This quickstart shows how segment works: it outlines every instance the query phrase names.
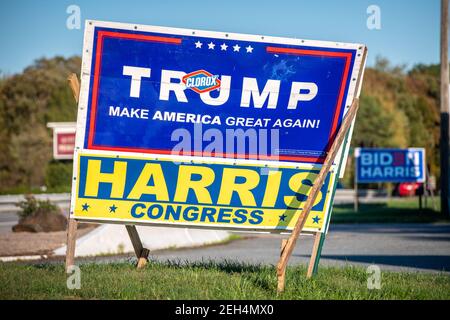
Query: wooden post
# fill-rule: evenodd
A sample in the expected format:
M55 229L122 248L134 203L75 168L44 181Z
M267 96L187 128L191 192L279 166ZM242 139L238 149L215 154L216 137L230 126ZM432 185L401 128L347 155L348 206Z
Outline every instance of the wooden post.
M437 211L436 201L435 200L435 196L430 180L431 182L431 176L427 166L426 171L427 169L427 176L428 182L427 180L427 185L430 189L430 193L431 201L433 206L433 210Z
M70 212L69 215L67 230L66 256L65 264L66 272L68 272L70 266L74 265L74 259L75 253L76 241L77 221L70 217ZM80 89L80 85L76 74L71 74L68 78L69 85L72 91L76 104L79 100Z
M449 201L450 197L449 190L449 153L450 149L449 142L449 72L448 49L448 0L441 0L441 18L440 51L440 109L441 113L440 134L440 161L441 175L440 179L441 199L441 212L446 216L450 215L449 206Z
M390 202L392 198L392 184L389 182L386 183L386 188L387 192L388 202Z
M311 278L315 270L316 261L319 253L320 256L319 250L322 234L321 232L316 232L314 241L312 253L311 255L307 273L307 278Z
M66 253L65 268L66 272L68 272L69 271L69 267L74 265L75 248L76 244L76 240L77 222L75 219L69 218L68 222L67 233Z
M285 279L283 275L284 273L289 259L295 246L297 240L307 220L309 214L316 198L326 178L338 152L356 115L359 105L359 98L354 98L350 107L332 144L320 171L316 178L299 217L291 234L283 250L277 266L278 284L278 288L284 289L284 283ZM356 88L359 89L364 67L361 67L356 82ZM363 62L366 60L367 50L365 47L362 58Z
M126 225L126 228L133 246L136 256L138 260L137 265L137 269L141 269L142 268L147 264L148 260L149 250L143 247L143 246L136 228L134 225Z
M277 269L278 284L277 288L277 292L283 292L285 287L285 276L286 268L284 268L281 272L278 270ZM285 240L284 238L281 243L280 257L281 257L286 246L287 242L286 238Z
M327 176L337 154L356 114L359 106L359 100L355 97L344 119L336 137L330 149L319 173L315 180L301 213L289 238L280 258L277 268L278 280L280 281L284 281L284 277L280 277L285 271L288 262L300 233L306 222L315 200ZM277 288L284 288L284 284L279 283Z
M328 228L329 224L330 224L331 216L327 219L325 226L323 226L323 230L326 231L321 233L316 233L313 246L312 253L310 261L308 268L307 278L311 278L313 276L317 274L321 256L322 249L326 238L326 233L325 233ZM347 139L349 134L350 133L347 133ZM341 164L341 166L346 164Z
M359 201L358 194L358 187L357 174L358 166L357 168L357 163L358 161L356 157L354 157L355 164L354 165L354 202L354 211L357 212L358 212L358 204L359 206L358 199Z
M73 74L70 74L68 78L69 86L71 87L74 98L77 104L79 102L80 86L80 84L77 75L72 73Z
M424 207L427 208L428 208L428 169L426 166L425 173L425 180L423 184L424 204Z

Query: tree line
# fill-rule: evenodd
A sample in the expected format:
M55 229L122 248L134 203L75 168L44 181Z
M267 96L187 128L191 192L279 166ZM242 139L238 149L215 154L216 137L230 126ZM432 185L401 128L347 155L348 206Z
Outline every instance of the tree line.
M67 82L67 76L71 73L79 74L81 59L76 56L68 58L58 57L49 59L41 58L21 73L0 78L0 193L35 191L44 186L51 191L70 191L71 162L57 162L52 159L52 131L46 127L47 122L76 120L77 108ZM431 173L439 178L439 123L440 119L439 102L439 65L416 65L406 72L404 67L391 66L386 59L378 58L374 67L366 69L360 101L360 107L351 146L372 147L426 147L427 160ZM353 168L348 168L350 172L345 181L350 184Z

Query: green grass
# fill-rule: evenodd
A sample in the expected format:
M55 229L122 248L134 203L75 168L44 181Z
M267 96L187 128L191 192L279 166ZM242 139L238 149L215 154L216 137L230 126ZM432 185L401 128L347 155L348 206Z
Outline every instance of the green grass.
M349 205L335 205L332 214L331 223L418 223L441 222L450 222L449 218L442 215L439 211L439 198L435 197L435 202L437 206L436 210L433 209L431 199L428 199L428 206L420 211L417 198L398 198L389 200L386 204L360 204L358 212L354 212L353 204Z
M367 275L364 268L350 267L340 268L322 267L316 277L309 280L305 279L306 270L304 266L289 267L287 271L286 290L282 295L276 295L276 273L274 267L249 265L235 262L224 262L220 263L208 262L185 264L175 262L151 263L143 270L136 270L132 263L97 264L90 263L81 265L81 289L68 290L66 286L66 277L62 264L29 265L14 263L0 263L0 299L450 299L450 276L442 274L404 273L382 272L380 290L367 290Z

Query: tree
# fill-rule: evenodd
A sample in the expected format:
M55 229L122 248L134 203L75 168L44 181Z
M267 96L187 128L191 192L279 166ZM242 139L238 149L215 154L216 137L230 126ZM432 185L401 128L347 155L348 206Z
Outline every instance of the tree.
M385 112L380 101L377 97L362 95L360 101L360 108L358 112L352 144L355 146L366 147L403 147L405 143L402 139L396 139L396 133L398 129L406 127L407 120L402 113L397 111L390 114Z
M46 123L50 121L75 121L77 109L71 92L67 84L67 75L79 72L82 60L78 57L67 58L57 57L52 59L39 59L32 65L19 74L4 78L0 82L0 192L19 186L29 189L40 186L44 181L45 170L48 162L51 158L51 132L46 127Z

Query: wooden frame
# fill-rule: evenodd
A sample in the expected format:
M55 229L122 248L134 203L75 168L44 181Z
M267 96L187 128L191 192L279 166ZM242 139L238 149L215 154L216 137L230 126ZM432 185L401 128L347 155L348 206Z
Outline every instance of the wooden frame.
M137 268L140 269L144 267L148 262L149 250L146 248L144 248L135 225L125 225L134 249L137 259ZM67 231L67 244L65 266L67 272L70 266L74 265L75 249L76 245L76 241L77 221L69 216ZM68 78L69 85L71 88L75 101L78 103L80 91L80 86L78 78L75 74L71 74Z
M353 158L354 164L354 204L354 212L358 213L359 205L358 186L357 172L358 168L358 160L355 155Z

